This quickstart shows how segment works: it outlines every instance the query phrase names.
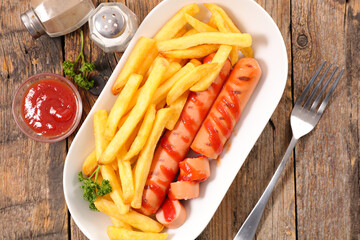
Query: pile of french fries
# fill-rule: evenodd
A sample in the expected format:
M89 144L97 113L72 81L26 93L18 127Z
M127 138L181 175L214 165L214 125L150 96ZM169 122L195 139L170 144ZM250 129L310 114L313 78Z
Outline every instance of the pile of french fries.
M110 216L114 226L108 227L107 231L110 239L166 239L168 233L161 233L163 226L151 218L134 211L141 208L143 191L152 161L155 149L164 130L172 130L179 118L190 91L204 91L209 87L218 75L228 57L233 65L239 60L239 49L245 57L252 57L253 53L251 47L252 39L250 35L241 33L223 9L214 4L203 4L211 11L211 17L208 23L200 21L193 16L201 10L195 2L184 7L162 27L153 39L142 37L137 42L112 88L113 94L119 94L114 106L108 114L106 110L100 110L95 113L94 120L95 149L86 159L83 164L83 172L89 176L100 164L99 184L104 178L110 181L113 191L104 197L98 197L95 203L98 210ZM199 59L215 52L216 53L211 63L202 64Z

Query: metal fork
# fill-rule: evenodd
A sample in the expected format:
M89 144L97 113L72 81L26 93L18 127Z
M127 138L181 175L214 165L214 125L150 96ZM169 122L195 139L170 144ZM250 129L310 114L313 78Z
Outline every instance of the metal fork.
M322 101L320 107L318 107L323 96L331 80L335 74L338 68L337 66L328 78L323 87L314 101L313 100L318 91L321 84L332 66L331 64L325 71L320 80L315 86L311 94L307 97L310 89L315 83L316 79L327 61L324 61L313 76L296 102L291 114L290 120L293 136L287 149L274 175L270 181L264 192L251 212L236 235L234 240L248 240L253 239L264 210L270 196L282 172L285 167L292 152L299 138L310 132L318 122L324 111L345 69L342 70L331 87L329 91Z

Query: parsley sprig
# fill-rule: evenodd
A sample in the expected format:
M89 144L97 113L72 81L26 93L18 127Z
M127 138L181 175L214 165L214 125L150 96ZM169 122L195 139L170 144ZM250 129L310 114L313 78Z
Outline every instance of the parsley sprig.
M101 185L97 183L97 179L100 168L100 166L98 166L98 168L94 171L90 177L86 178L84 178L82 173L81 170L78 174L78 178L79 182L83 182L83 184L79 187L84 190L83 193L83 198L87 201L89 202L89 208L94 211L98 211L94 203L98 195L99 196L103 196L113 191L109 181L104 179L103 180L101 184ZM95 175L95 177L94 182L91 178Z
M84 36L83 31L80 31L81 41L81 50L75 61L76 62L73 62L69 60L64 61L63 64L62 64L65 76L68 76L73 78L76 84L86 90L88 90L94 87L94 80L89 80L88 77L91 72L95 70L95 66L92 64L85 61L84 52ZM81 58L81 65L78 71L76 74L75 67L77 63Z

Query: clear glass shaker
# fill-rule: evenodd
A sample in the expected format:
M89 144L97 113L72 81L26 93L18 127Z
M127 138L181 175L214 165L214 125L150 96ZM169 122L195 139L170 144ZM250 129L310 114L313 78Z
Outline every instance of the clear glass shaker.
M95 8L91 0L31 0L31 8L21 15L21 18L25 26L33 37L37 38L46 33L51 37L61 36L71 32L77 29L87 22L89 16Z

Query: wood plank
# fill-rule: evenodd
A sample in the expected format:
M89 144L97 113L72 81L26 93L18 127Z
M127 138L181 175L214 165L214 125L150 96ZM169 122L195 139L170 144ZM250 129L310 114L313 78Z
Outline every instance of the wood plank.
M2 5L0 9L1 20L0 29L0 74L2 81L0 81L1 100L0 127L0 173L1 177L0 186L0 239L67 239L68 233L67 214L62 188L62 172L66 146L65 141L52 144L36 142L28 138L17 128L11 113L11 103L16 89L26 78L36 73L47 72L61 73L60 62L62 58L62 47L60 39L54 39L44 36L35 41L23 26L19 16L29 7L29 1L14 0Z
M283 36L288 51L289 65L289 73L285 91L278 106L266 127L243 165L216 213L204 232L200 235L198 239L229 239L233 238L252 209L260 197L267 185L283 155L291 138L291 133L289 127L289 115L292 105L291 82L291 43L289 27L290 23L290 3L287 1L260 1L258 3L271 15L278 26ZM275 189L273 194L268 203L256 234L257 239L296 239L295 211L295 191L293 161L291 161Z
M359 235L359 98L359 40L359 1L313 1L307 0L305 1L292 1L292 20L293 24L292 33L293 43L294 95L298 96L322 60L327 59L331 62L347 68L345 75L336 90L325 113L313 132L304 137L297 145L295 154L296 158L296 185L298 238L303 239L356 239Z
M360 133L359 121L360 103L359 104L360 98L359 94L360 86L359 80L360 78L360 57L359 53L360 49L360 43L359 39L360 33L360 1L349 1L346 7L346 17L345 34L346 58L345 63L347 74L346 85L349 96L351 94L350 103L351 108L349 111L349 130L350 136L347 145L349 153L350 163L348 171L348 177L350 205L349 213L350 217L350 239L360 239L360 179Z

